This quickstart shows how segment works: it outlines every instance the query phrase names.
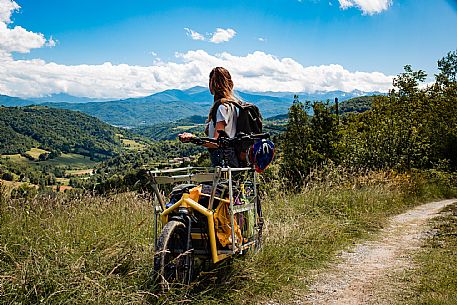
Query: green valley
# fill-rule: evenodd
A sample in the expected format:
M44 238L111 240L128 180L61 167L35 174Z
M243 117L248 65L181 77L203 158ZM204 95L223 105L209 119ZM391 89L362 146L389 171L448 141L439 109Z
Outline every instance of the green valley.
M28 183L36 186L67 185L72 177L84 178L88 177L94 173L94 169L101 161L130 150L145 147L150 141L128 131L114 127L99 120L82 113L68 110L50 108L43 106L29 106L25 107L0 107L0 170L0 180L20 183Z

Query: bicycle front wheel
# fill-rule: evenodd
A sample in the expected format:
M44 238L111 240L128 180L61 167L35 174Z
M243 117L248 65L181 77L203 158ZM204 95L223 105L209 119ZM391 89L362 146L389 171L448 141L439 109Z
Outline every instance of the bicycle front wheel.
M190 246L189 250L187 245L191 245L191 241L188 241L188 235L187 228L184 223L177 221L170 221L164 227L158 241L158 245L154 265L160 287L162 291L167 291L174 286L181 286L190 284L193 274L193 250Z

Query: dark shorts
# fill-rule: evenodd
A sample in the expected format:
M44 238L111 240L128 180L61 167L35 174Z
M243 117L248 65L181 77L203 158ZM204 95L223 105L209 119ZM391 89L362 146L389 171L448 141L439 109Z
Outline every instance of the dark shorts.
M209 151L211 161L213 166L232 167L240 167L238 159L236 155L235 150L234 148L217 148L215 149L208 149Z

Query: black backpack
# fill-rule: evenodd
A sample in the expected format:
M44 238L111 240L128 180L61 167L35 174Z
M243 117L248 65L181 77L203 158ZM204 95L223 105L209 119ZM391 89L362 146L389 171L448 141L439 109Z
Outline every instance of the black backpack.
M257 134L262 133L262 116L259 109L256 105L246 102L241 101L233 104L238 108L237 129L237 134L241 132L245 134Z
M233 102L230 103L238 108L238 113L236 133L237 135L241 133L248 134L246 135L262 133L262 116L258 107L252 103L241 101ZM243 162L246 161L246 152L251 145L255 143L252 139L251 141L244 141L235 147L235 151L237 155L239 160ZM212 114L212 119L213 123L216 122L216 112L221 102L216 100L216 104L213 109L215 109Z

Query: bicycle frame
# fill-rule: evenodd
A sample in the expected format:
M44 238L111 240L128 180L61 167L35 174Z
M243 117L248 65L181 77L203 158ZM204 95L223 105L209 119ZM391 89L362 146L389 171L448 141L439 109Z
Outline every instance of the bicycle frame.
M149 172L155 196L154 204L155 208L154 223L154 228L155 248L157 245L159 220L164 226L169 220L170 214L177 212L174 217L182 217L183 221L186 213L191 214L196 212L205 216L208 224L207 233L209 240L209 244L211 260L214 264L234 254L240 253L256 245L256 238L255 240L257 217L257 173L250 168L206 168L188 167L179 169L152 171ZM197 198L192 198L191 194L183 193L182 198L167 208L158 185L172 184L180 182L196 183L211 182L212 186L210 195L199 192ZM228 249L218 249L217 242L217 237L214 219L215 212L212 207L216 199L222 204L229 204L228 208L231 228L231 244ZM252 182L248 180L253 186L254 195L250 196L251 203L235 205L234 193L233 190L234 184L233 173L244 173L250 178L252 174ZM252 236L249 236L248 242L244 242L244 237L239 243L235 237L235 230L236 214L253 210L254 219L252 231ZM222 178L227 179L229 194L228 199L216 197L216 187ZM203 197L209 197L208 207L203 206L198 201ZM190 235L192 239L199 239L198 233L194 233ZM188 172L183 175L182 172Z

